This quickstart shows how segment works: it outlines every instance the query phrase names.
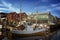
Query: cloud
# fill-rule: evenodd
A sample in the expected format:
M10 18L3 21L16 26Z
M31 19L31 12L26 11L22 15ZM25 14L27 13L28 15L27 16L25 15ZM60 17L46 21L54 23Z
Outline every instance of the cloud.
M38 10L44 12L52 11L53 9L50 8L50 6L40 6L39 5Z
M0 6L3 6L1 3Z
M2 1L2 3L6 8L1 8L2 10L4 9L5 10L5 9L11 12L16 12L19 13L19 8L13 7L13 4L10 3L7 3L8 2ZM6 8L7 8L7 9Z
M42 5L44 6L38 6L38 10L42 12L46 11L47 12L48 11L53 12L54 10L54 12L58 10L60 10L60 3L56 3L56 4L44 5L46 6ZM35 9L36 11L36 8Z
M47 9L46 11L53 11L51 9Z
M58 4L53 4L46 6L40 6L40 8L44 10L45 8L45 11L51 11L60 10L60 3L56 3Z
M56 10L60 10L60 6L55 8Z
M6 8L0 8L0 10L9 10Z
M0 11L0 12L4 12L2 11Z
M56 7L60 5L60 3L56 3L58 4L51 4L51 7Z
M52 8L50 9L55 10L60 10L60 3L56 3L58 4L51 4L50 8L51 6Z

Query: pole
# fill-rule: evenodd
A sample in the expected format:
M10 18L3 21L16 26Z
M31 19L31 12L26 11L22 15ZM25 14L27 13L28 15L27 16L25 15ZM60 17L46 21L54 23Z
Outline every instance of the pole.
M38 20L37 22L38 18L37 20L38 16L38 0L36 3L36 26L37 24Z

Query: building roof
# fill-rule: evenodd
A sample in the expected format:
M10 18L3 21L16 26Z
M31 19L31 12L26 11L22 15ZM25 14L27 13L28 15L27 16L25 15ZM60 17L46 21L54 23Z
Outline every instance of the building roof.
M7 15L7 13L5 13L1 12L0 15Z
M38 13L38 14L37 13L33 14L32 14L28 16L35 16L37 15L35 14L39 15L51 15L51 13L49 12L42 12Z
M50 15L50 12L42 12L40 13L37 14L44 15Z

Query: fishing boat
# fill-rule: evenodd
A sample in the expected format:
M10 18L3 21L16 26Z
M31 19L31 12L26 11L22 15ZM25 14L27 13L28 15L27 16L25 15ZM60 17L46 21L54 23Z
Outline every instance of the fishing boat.
M40 36L45 35L45 32L49 30L49 26L41 24L40 25L36 25L38 26L36 27L35 28L36 24L31 25L27 25L27 22L25 25L25 29L19 29L21 30L18 29L19 27L17 29L13 30L12 29L12 34L17 36L24 37L36 36Z
M49 30L49 26L46 25L44 24L37 24L37 16L38 16L38 11L36 12L36 23L33 23L33 24L29 25L29 22L26 22L26 21L21 21L21 15L20 15L20 21L19 24L16 27L16 28L11 31L13 35L15 35L15 36L19 36L19 37L42 36L42 35L45 35L45 32ZM20 13L21 13L21 7L20 7ZM20 5L21 6L21 5Z

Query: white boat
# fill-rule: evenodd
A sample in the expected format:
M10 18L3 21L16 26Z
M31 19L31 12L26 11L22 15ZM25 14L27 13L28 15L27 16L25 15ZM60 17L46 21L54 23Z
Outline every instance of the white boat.
M29 31L23 30L24 31L20 30L13 30L12 33L19 34L31 34L40 32L45 31L47 31L47 29L45 28L38 30Z
M19 36L22 37L29 37L27 36L31 37L29 36L35 36L44 35L46 33L43 33L49 30L49 25L46 29L46 27L42 28L41 26L44 26L42 24L34 30L34 25L36 24L31 25L27 25L27 23L25 23L25 27L27 27L23 30L18 30L16 29L11 31L13 35Z

